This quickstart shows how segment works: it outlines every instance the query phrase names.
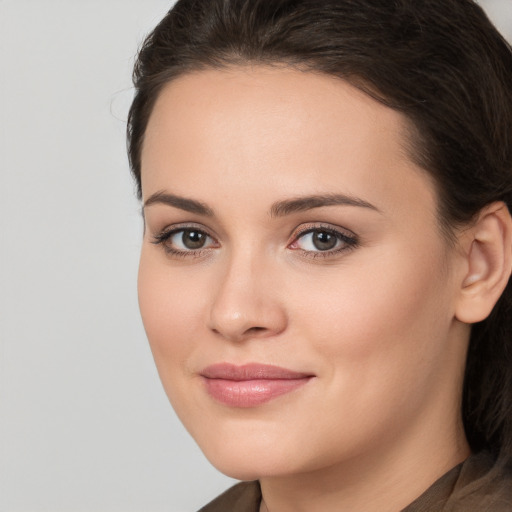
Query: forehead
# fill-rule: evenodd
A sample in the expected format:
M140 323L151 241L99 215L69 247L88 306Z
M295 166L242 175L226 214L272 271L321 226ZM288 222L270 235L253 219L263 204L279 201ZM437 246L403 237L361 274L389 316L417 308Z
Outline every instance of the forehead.
M145 197L162 189L170 189L188 196L193 189L206 196L214 183L238 183L241 189L250 186L254 193L284 190L289 195L307 193L325 193L324 188L342 187L341 192L361 195L361 191L372 196L372 203L378 196L400 194L415 181L415 186L430 189L430 178L416 167L407 154L408 122L401 114L381 104L343 80L330 76L280 67L248 66L217 70L205 70L185 75L167 84L159 95L149 121L142 153L142 189Z
M231 140L244 139L243 147L248 147L249 134L257 146L272 146L271 142L284 142L275 130L277 124L280 134L329 140L346 136L342 125L349 126L353 137L361 137L369 140L380 132L385 131L394 141L397 150L401 149L408 135L408 124L402 115L384 106L343 80L329 75L302 71L285 67L245 66L218 70L210 69L186 74L168 83L159 94L148 124L144 149L153 141L153 134L172 137L187 136L200 133L203 143L229 134ZM288 145L294 142L298 137L288 139Z

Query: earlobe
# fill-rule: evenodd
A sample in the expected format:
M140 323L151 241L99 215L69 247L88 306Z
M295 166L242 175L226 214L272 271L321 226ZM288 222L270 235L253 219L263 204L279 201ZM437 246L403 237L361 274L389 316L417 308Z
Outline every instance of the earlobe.
M482 321L489 315L505 288L510 277L512 265L512 220L506 205L500 201L489 205L481 211L476 222L463 234L466 239L465 248L466 270L460 287L455 316L459 321L470 324Z

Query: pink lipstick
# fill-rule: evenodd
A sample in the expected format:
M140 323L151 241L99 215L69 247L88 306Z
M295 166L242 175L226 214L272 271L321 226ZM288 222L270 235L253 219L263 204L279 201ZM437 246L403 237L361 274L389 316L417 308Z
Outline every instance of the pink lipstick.
M315 375L298 372L275 366L255 363L239 366L226 363L210 365L201 372L207 391L212 398L228 406L242 408L255 407L296 389L307 383Z

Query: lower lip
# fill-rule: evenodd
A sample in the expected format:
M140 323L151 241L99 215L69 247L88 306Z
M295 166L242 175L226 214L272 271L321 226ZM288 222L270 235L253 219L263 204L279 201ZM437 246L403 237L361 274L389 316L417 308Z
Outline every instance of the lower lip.
M311 377L305 377L294 379L262 379L235 381L234 380L214 379L204 378L207 391L214 399L226 405L233 407L245 408L254 407L263 404L283 395L293 391L307 383Z

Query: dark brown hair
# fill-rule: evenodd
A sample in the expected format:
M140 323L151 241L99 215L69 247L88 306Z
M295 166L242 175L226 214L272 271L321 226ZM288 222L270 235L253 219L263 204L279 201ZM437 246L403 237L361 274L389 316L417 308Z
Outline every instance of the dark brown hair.
M512 208L512 50L473 0L179 0L145 41L138 56L133 76L136 92L128 121L128 149L131 168L141 197L141 153L147 123L157 97L163 86L176 77L193 71L251 63L271 65L282 64L342 78L388 106L402 113L411 121L413 158L436 180L439 196L439 217L445 232L451 234L453 227L468 222L487 204L500 199ZM512 289L510 283L489 318L472 327L463 394L463 416L467 437L474 452L485 448L512 461Z

